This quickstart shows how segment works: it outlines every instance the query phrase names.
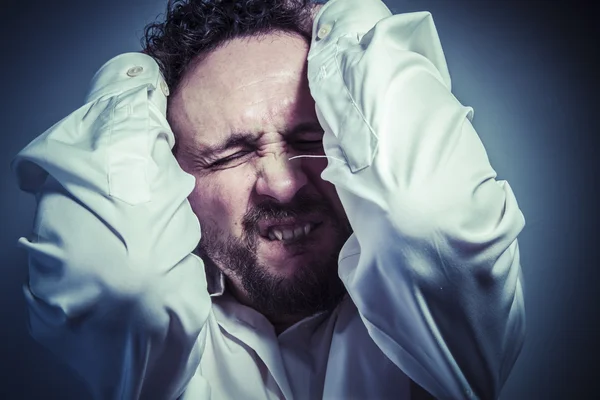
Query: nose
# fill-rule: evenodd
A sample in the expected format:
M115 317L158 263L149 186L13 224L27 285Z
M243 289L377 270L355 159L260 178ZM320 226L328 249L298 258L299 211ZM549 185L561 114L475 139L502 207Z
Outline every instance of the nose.
M299 191L307 184L308 180L306 175L302 168L302 162L299 160L289 160L290 155L284 152L272 153L265 157L262 162L262 166L256 184L256 191L258 195L269 197L274 200L281 203L289 203Z

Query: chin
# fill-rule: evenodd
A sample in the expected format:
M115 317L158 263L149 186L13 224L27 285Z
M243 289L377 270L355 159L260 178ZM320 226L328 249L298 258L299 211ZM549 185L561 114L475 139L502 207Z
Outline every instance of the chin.
M266 268L268 273L273 276L291 282L297 277L306 271L316 267L314 257L304 257L302 258L297 258L288 260L283 262L279 261L275 262L271 262L265 259L262 263Z

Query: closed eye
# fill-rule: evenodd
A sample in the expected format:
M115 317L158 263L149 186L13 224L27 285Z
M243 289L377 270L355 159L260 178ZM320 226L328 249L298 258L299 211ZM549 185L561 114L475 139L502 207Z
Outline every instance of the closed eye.
M229 167L236 166L235 161L242 161L250 154L254 151L247 150L243 150L227 156L216 160L209 164L209 168Z
M297 149L302 151L321 150L323 147L322 141L323 140L320 139L316 140L297 140L292 143L293 147Z

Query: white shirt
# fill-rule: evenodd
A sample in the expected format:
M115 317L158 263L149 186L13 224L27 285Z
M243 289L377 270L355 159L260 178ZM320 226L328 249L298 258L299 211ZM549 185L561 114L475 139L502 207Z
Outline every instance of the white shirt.
M509 184L498 180L471 122L472 109L462 106L451 93L449 73L431 15L425 12L393 15L380 0L332 0L323 7L315 20L308 62L309 85L325 135L323 141L330 162L321 177L334 183L354 231L339 256L339 274L349 294L336 310L304 319L278 336L266 318L222 291L219 278L208 285L202 261L192 253L200 238L200 226L187 200L195 179L181 170L172 154L174 136L165 118L167 89L155 62L144 54L123 54L106 63L95 76L86 104L48 130L20 152L12 164L22 189L35 194L38 202L33 234L19 241L29 253L29 282L23 287L30 309L31 335L66 361L87 383L95 398L110 399L408 399L410 378L439 398L496 398L522 347L525 320L517 238L525 223Z

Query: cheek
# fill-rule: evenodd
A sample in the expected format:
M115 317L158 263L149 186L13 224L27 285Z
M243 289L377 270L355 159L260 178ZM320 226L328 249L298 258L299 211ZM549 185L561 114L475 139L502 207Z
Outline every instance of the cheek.
M322 179L321 175L326 167L328 162L326 158L312 158L303 160L303 169L312 184L318 191L322 195L332 204L337 214L345 219L346 216L345 211L337 193L335 186L331 183Z
M315 158L302 158L296 159L301 161L301 167L304 172L309 178L310 180L314 182L318 179L318 180L322 180L320 176L323 171L327 165L327 159L319 157L319 158L313 157Z
M325 191L328 195L331 191L335 192L335 187L331 183L324 181L321 177L322 172L323 172L327 165L327 158L303 158L302 161L302 169L313 186L317 188L321 192Z
M242 218L246 211L252 187L248 179L244 178L244 175L238 172L229 170L219 172L208 177L196 178L196 185L194 191L189 195L189 200L193 210L202 225L207 225L217 227L222 231L238 235L241 231L240 224Z

